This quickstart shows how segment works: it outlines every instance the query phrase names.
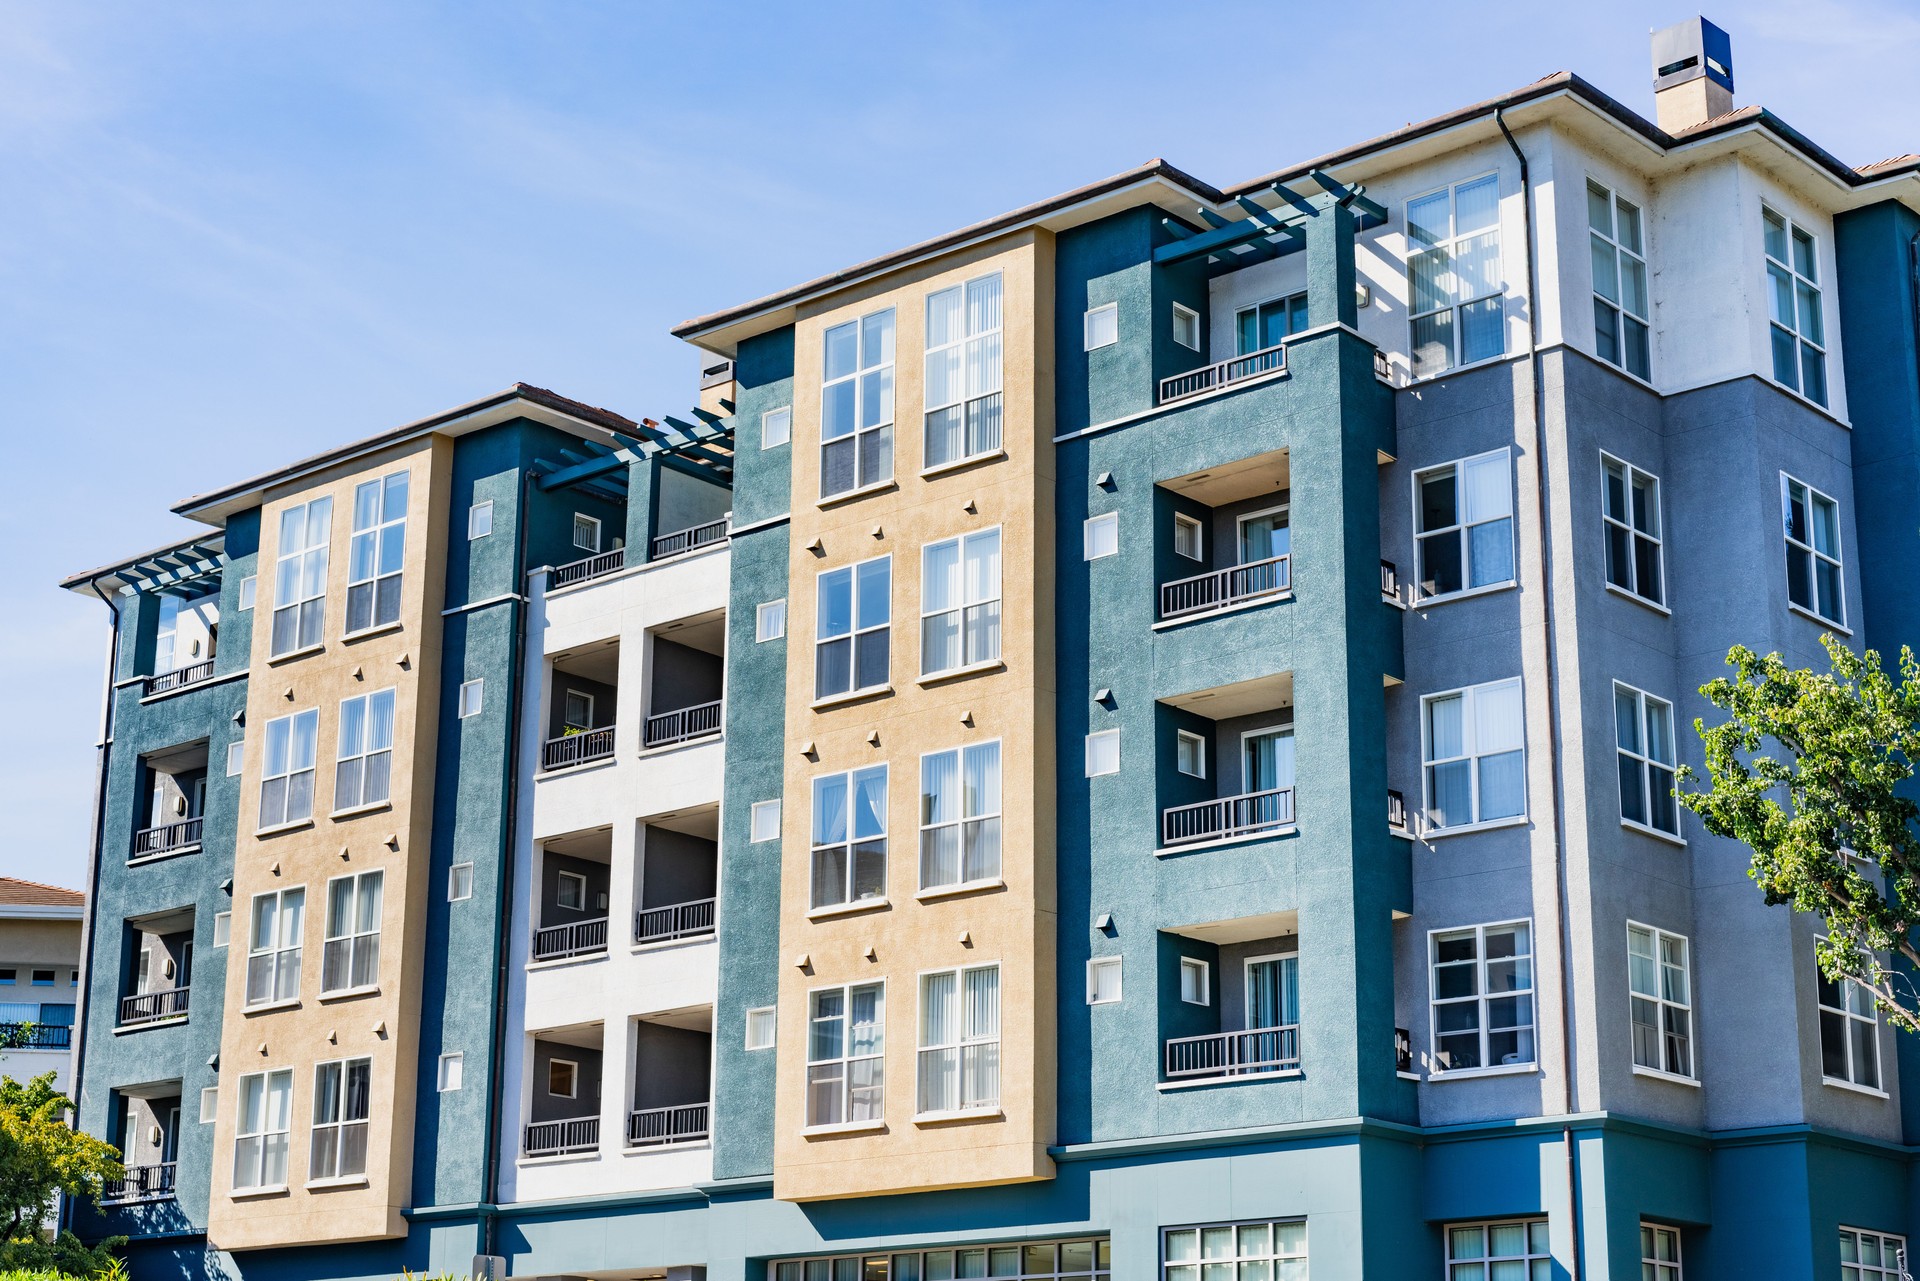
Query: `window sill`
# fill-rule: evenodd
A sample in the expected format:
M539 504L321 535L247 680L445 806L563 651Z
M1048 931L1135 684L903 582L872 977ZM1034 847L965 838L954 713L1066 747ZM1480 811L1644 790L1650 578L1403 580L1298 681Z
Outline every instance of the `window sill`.
M811 920L828 919L891 907L890 899L883 897L871 899L865 899L846 904L840 904L808 910L807 917Z
M302 1185L306 1191L325 1191L361 1188L368 1186L368 1178L364 1175L352 1175L332 1178L309 1180Z
M1480 597L1517 588L1517 580L1510 579L1498 583L1431 596L1419 597L1412 601L1411 608L1417 611L1433 605L1442 605Z
M235 1188L230 1193L230 1199L238 1201L260 1199L289 1195L289 1189L286 1184L247 1188Z
M1842 624L1826 618L1807 608L1790 601L1788 607L1790 612L1801 616L1840 635L1851 637L1853 633L1851 629Z
M527 972L532 973L565 968L604 960L610 955L606 947L597 951L583 952L575 955L538 960L529 960L525 966Z
M257 837L268 837L313 827L314 820L310 817L268 827L257 828L253 834Z
M257 1014L299 1008L302 1003L299 997L275 1001L242 1005L242 1015L249 1017Z
M588 1150L542 1156L521 1156L516 1159L516 1165L522 1167L533 1167L572 1164L600 1160L602 1155L598 1147Z
M326 648L325 641L276 655L270 655L267 661L269 666L275 666L319 653L323 652Z
M822 497L816 501L816 508L825 509L862 498L897 489L897 481L891 478L883 481Z
M1251 833L1206 841L1198 841L1157 848L1154 852L1156 858L1167 858L1194 852L1210 851L1269 840L1291 837L1298 835L1297 825L1289 824Z
M1457 825L1439 828L1426 828L1421 834L1421 839L1430 843L1434 840L1456 836L1526 825L1529 821L1528 816L1522 815L1470 824Z
M537 770L534 776L536 782L558 777L581 774L620 763L620 755L616 752L603 757L549 769Z
M1006 670L1004 659L996 658L930 673L923 674L916 679L916 684L927 687L961 679L984 673Z
M803 1137L810 1138L885 1132L888 1129L884 1120L874 1120L810 1126L803 1127L800 1133Z
M656 1142L640 1146L624 1146L620 1155L630 1158L647 1156L664 1153L674 1153L711 1147L711 1138L702 1137L666 1142Z
M1611 594L1667 617L1672 617L1672 611L1664 605L1608 581L1603 584L1606 591Z
M1004 890L1006 886L1003 879L997 877L992 879L975 881L923 889L916 893L915 898L923 902L938 901L978 892Z
M350 807L331 811L328 817L334 820L346 819L391 809L393 804L389 798Z
M811 710L819 711L893 694L895 692L892 683L869 687L817 699L809 704Z
M1633 1075L1697 1089L1701 1088L1701 1083L1696 1079L1636 1064L1631 1067Z
M402 630L405 622L398 620L392 622L368 627L355 631L341 634L340 641L349 644ZM304 1186L312 1187L317 1185L310 1183Z
M1502 1065L1487 1067L1429 1071L1426 1079L1430 1083L1504 1076L1539 1075L1541 1070L1537 1063L1531 1062L1522 1064Z
M1290 601L1294 598L1290 588L1220 607L1181 615L1174 618L1157 621L1150 626L1153 631L1163 631Z
M1882 1100L1887 1100L1891 1097L1886 1091L1834 1078L1823 1076L1821 1081L1825 1086Z
M716 942L717 934L713 929L704 933L683 935L675 938L656 939L643 941L637 940L630 945L630 952L634 954L645 954Z
M1007 451L1003 448L972 455L959 459L921 469L917 474L924 479L930 479L966 469L976 465L1008 458Z
M360 998L378 994L380 990L378 984L321 992L318 1001L323 1004Z
M1688 842L1678 835L1624 818L1620 820L1622 828L1680 848L1687 848Z
M187 1013L128 1024L118 1024L113 1029L113 1035L118 1036L131 1034L154 1028L165 1027L174 1027L186 1024L191 1016ZM24 1050L34 1047L19 1047Z
M1851 431L1851 423L1842 418L1829 406L1823 405L1796 389L1773 378L1762 375L1756 369L1755 374L1764 377L1766 382L1777 390L1791 397L1803 405L1845 429Z
M142 866L175 857L199 852L203 847L201 843L196 842L191 844L128 859L126 865L130 867Z
M1417 1083L1422 1079L1417 1073L1404 1071L1397 1071L1396 1076L1400 1079Z
M1285 1080L1303 1079L1304 1074L1301 1068L1290 1068L1271 1071L1253 1072L1171 1081L1156 1082L1156 1091L1168 1092L1215 1086L1233 1086Z
M1406 387L1418 386L1431 383L1466 372L1474 371L1528 355L1526 351L1511 353L1504 351L1500 354L1457 365L1426 375L1412 376L1410 372ZM1504 324L1505 312L1503 303L1502 315ZM1501 297L1504 295L1495 294L1488 297ZM1484 299L1475 299L1472 301L1484 301Z
M921 1113L914 1115L911 1122L917 1126L933 1126L957 1123L1004 1120L1004 1112L999 1106Z

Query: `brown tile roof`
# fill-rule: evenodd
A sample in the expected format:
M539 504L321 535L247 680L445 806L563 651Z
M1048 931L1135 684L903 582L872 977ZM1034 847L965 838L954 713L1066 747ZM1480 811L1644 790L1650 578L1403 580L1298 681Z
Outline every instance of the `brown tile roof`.
M79 891L11 877L0 877L0 906L46 906L79 907L84 905L85 895Z

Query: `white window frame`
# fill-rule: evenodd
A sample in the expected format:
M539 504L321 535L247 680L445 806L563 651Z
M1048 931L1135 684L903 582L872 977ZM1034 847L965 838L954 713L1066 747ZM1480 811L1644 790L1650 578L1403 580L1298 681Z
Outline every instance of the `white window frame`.
M595 695L587 691L575 689L565 689L562 693L562 729L591 730L594 726L596 703ZM584 712L576 715L573 708L584 705Z
M579 1061L556 1056L548 1058L546 1077L546 1092L548 1097L574 1099L579 1098L580 1080ZM564 1068L567 1087L565 1091L554 1090L555 1068Z
M376 869L328 878L324 930L321 993L327 995L376 990L379 982L380 935L385 902L384 870ZM336 919L336 885L347 885L346 920ZM343 970L347 982L328 984L329 972ZM370 899L372 915L370 928L364 919ZM354 982L356 972L365 972L364 981ZM344 963L335 960L344 955Z
M1174 517L1174 527L1173 550L1178 556L1198 562L1204 560L1204 525L1202 521L1185 513L1175 512ZM1187 546L1190 530L1191 551Z
M274 606L270 623L270 657L280 657L319 647L324 641L324 618L330 542L332 497L323 496L285 508L278 513L274 578ZM299 544L288 546L289 518L300 513ZM292 616L291 635L283 645L279 625L283 614ZM320 525L319 542L312 542L315 523ZM304 586L310 580L317 580L317 588Z
M756 606L755 623L755 642L761 643L784 638L786 633L787 603L785 597L773 601L763 602Z
M1685 845L1680 833L1680 803L1669 794L1675 789L1678 764L1674 705L1669 701L1617 680L1613 682L1613 700L1617 755L1622 773L1617 780L1622 826ZM1637 769L1646 818L1636 819L1628 816L1624 770ZM1630 699L1634 705L1636 741L1632 746L1619 741L1621 698ZM1661 762L1651 754L1656 720L1663 722L1668 752L1673 759ZM1655 798L1662 786L1668 795L1673 826L1668 829L1657 824Z
M600 553L603 533L603 523L600 518L581 512L574 512L572 520L572 544L575 549L585 551L592 555Z
M239 1081L232 1188L236 1193L279 1189L286 1186L286 1168L290 1162L290 1138L294 1099L293 1070L287 1067L241 1075ZM279 1141L278 1160L282 1167L280 1180L271 1184L265 1181L276 1137ZM259 1112L255 1118L247 1116L250 1084L258 1081ZM282 1116L274 1118L272 1092L277 1086L283 1089ZM251 1143L252 1159L247 1159Z
M1769 363L1773 381L1823 409L1829 405L1831 381L1828 375L1824 289L1819 281L1820 236L1768 204L1762 203L1763 238L1768 312ZM1768 222L1778 221L1786 247L1786 257L1777 256L1768 242ZM1792 345L1794 358L1790 379L1782 376L1779 347L1783 341ZM1810 274L1801 270L1792 250L1796 240L1805 240ZM1821 386L1809 391L1806 374L1810 354ZM1794 315L1783 316L1781 292L1783 285L1790 296Z
M884 689L890 684L891 654L892 557L891 553L817 572L814 654L814 693L816 701L852 697L871 690ZM823 646L844 642L847 648L847 689L821 692L821 651ZM827 612L823 604L828 588L827 580L844 574L848 603L846 614L850 630L825 634L822 630ZM865 618L861 611L863 570L875 565L881 566L885 576L885 615L877 621ZM886 657L879 682L866 685L859 684L861 638L884 634Z
M1483 1275L1490 1275L1493 1263L1520 1263L1520 1275L1531 1276L1535 1262L1552 1262L1550 1245L1546 1237L1549 1222L1544 1218L1456 1222L1442 1225L1448 1277L1454 1277L1454 1265L1461 1263L1477 1263L1487 1270ZM1493 1254L1492 1237L1494 1229L1520 1227L1525 1244L1521 1254ZM1479 1242L1477 1253L1469 1255L1456 1255L1455 1232L1477 1231Z
M436 1092L443 1093L459 1091L463 1088L464 1066L464 1052L460 1051L444 1052L437 1059Z
M1858 1281L1905 1281L1905 1275L1898 1262L1900 1252L1906 1250L1906 1238L1900 1235L1842 1225L1838 1230L1840 1258L1845 1267L1857 1269ZM1873 1239L1881 1260L1880 1264L1871 1264L1860 1261L1867 1239ZM1852 1258L1849 1258L1848 1246L1852 1245Z
M961 889L971 886L1000 884L1002 871L1004 785L1002 740L997 738L921 754L920 760L919 849L920 891ZM929 764L940 757L952 757L958 809L952 818L936 822L930 821L931 804L927 788ZM966 781L969 756L991 752L992 793L997 803L973 813L969 809L979 798L969 796ZM936 881L929 879L929 842L948 830L954 832L957 879ZM978 874L969 876L969 833L992 831L992 864L970 869ZM978 843L982 849L985 845L984 836Z
M887 880L889 865L888 833L890 773L888 764L882 763L846 771L838 771L815 776L811 781L812 813L809 834L809 910L824 911L881 905L888 901ZM844 781L846 813L843 836L838 841L821 841L821 786L837 778ZM861 781L877 774L881 782L881 832L862 836L855 828L857 809L855 801ZM840 897L821 899L820 856L834 850L841 851L843 877L838 888ZM861 879L856 861L863 846L869 859L878 845L878 892L864 897L853 897Z
M783 405L763 411L761 418L761 448L765 450L789 444L791 439L792 405Z
M392 767L397 711L397 688L390 687L341 700L339 709L337 759L333 802L335 813L391 802ZM385 757L385 777L379 795L371 795L373 777L379 757ZM360 704L357 732L349 735L349 707ZM379 702L384 702L386 710L384 735L375 733L379 723L376 713ZM351 797L343 802L343 794L351 792Z
M1294 1217L1212 1223L1162 1229L1161 1239L1162 1267L1159 1274L1161 1281L1196 1281L1201 1277L1256 1276L1276 1276L1308 1276L1308 1227L1306 1218ZM1225 1253L1215 1244L1225 1232Z
M1666 612L1667 578L1664 563L1664 515L1659 477L1602 450L1601 511L1605 541L1603 547L1605 581L1608 589ZM1650 499L1651 530L1640 529L1634 509L1636 486L1642 483ZM1644 560L1649 559L1653 562L1656 593L1650 596L1639 590ZM1623 515L1611 511L1612 485L1617 474L1628 509ZM1614 547L1616 538L1624 542L1626 562L1624 569L1628 583L1624 585L1614 579L1618 563Z
M1120 729L1110 729L1089 733L1086 737L1085 775L1090 778L1119 774L1121 765L1120 750ZM1104 767L1104 762L1096 758L1106 753L1107 743L1111 743L1112 761L1110 768Z
M1416 603L1424 606L1512 588L1517 584L1518 563L1515 530L1514 487L1511 446L1500 448L1418 469L1411 474L1411 510L1414 545L1413 584ZM1468 467L1496 457L1502 458L1504 510L1492 513L1475 513L1473 520L1467 517L1463 477ZM1473 581L1476 561L1473 551L1473 530L1506 521L1508 576L1475 585ZM1423 545L1428 541L1453 538L1459 547L1460 588L1426 593L1423 584ZM1455 523L1430 529L1422 529L1421 489L1424 481L1449 471L1454 489Z
M1180 957L1180 998L1183 1003L1205 1006L1211 1005L1211 964L1204 959L1189 957ZM1192 987L1198 994L1197 998L1188 995L1189 988L1188 975L1194 976Z
M1091 957L1086 965L1087 1005L1121 1004L1124 996L1124 970L1123 957L1118 955ZM1100 999L1101 975L1110 972L1113 977L1112 995Z
M266 831L311 820L314 812L318 737L318 709L308 708L272 719L266 724L257 830ZM306 793L303 812L295 812L295 785L302 775L306 776ZM269 809L269 793L275 783L282 784L279 805ZM304 722L309 731L304 752L297 751L300 740L297 732Z
M1693 1015L1690 941L1686 937L1629 919L1627 923L1628 947L1628 988L1632 1061L1635 1072L1689 1082L1698 1081L1695 1028ZM1647 991L1634 973L1636 959L1651 967L1651 991ZM1650 1056L1642 1054L1641 1027L1651 1027L1654 1042ZM1643 953L1636 949L1636 943L1643 937L1650 951ZM1643 1013L1653 1015L1651 1024L1641 1017ZM1672 1043L1676 1037L1681 1043L1677 1051ZM1655 1062L1642 1062L1643 1057L1653 1057Z
M484 704L484 681L481 677L464 681L459 688L458 697L458 717L464 719L480 714Z
M200 1091L199 1123L204 1124L217 1124L218 1116L218 1090L216 1086L207 1086Z
M1847 608L1841 509L1838 500L1786 472L1781 470L1782 532L1788 558L1801 557L1805 561L1810 605L1792 600L1792 572L1787 577L1789 609L1847 633ZM1807 513L1808 535L1811 540L1815 527L1814 507L1823 501L1832 508L1834 548L1831 553L1820 551L1813 542L1800 540L1793 535L1791 517L1793 494L1796 487L1802 492ZM1820 612L1817 572L1823 563L1832 567L1839 616L1831 617Z
M1201 779L1207 778L1207 741L1206 736L1179 728L1176 732L1176 771L1182 775ZM1193 745L1196 754L1197 766L1193 769L1187 769L1182 762L1181 749L1189 744Z
M232 914L230 910L213 913L212 946L216 948L229 947L231 935L231 920Z
M923 462L927 469L950 467L1001 453L1003 440L1004 380L1003 335L1005 294L1002 272L996 271L929 293L925 301L926 336L923 388ZM959 412L960 453L951 458L935 457L935 416ZM957 332L942 343L935 343L935 307L954 294L959 294ZM991 280L992 324L975 331L971 328L975 314L974 295L977 287L983 290ZM951 366L948 382L956 394L935 403L936 361Z
M759 843L779 840L781 836L782 812L782 801L780 797L752 803L750 807L750 843Z
M469 900L472 896L474 884L474 862L464 861L450 865L447 890L447 902L457 902Z
M404 578L407 508L411 474L404 469L355 485L350 537L345 635L352 636L400 621L400 595ZM382 617L382 587L390 581L396 582L391 599L391 617ZM374 489L371 523L362 525L361 496ZM370 596L366 621L355 627L354 622L356 599ZM387 506L391 490L399 489L399 516L389 516Z
M1088 518L1083 524L1083 558L1088 561L1114 556L1119 553L1119 513L1109 512Z
M1595 328L1594 356L1643 382L1651 382L1652 355L1650 277L1647 240L1649 225L1644 204L1624 198L1617 191L1588 175L1586 183L1588 228ZM1643 369L1633 368L1628 340L1632 324L1638 324L1646 362ZM1610 358L1602 348L1602 313L1612 313L1616 354ZM1623 208L1635 222L1639 232L1637 248L1620 234ZM1628 285L1637 267L1641 307L1637 312L1629 306ZM1604 229L1594 225L1594 197L1606 203L1609 224ZM1605 256L1611 264L1611 279L1604 278L1600 259Z
M250 901L247 926L248 958L244 987L244 1005L249 1008L290 1002L299 999L301 985L305 920L305 886L295 886L253 895ZM259 920L258 905L264 899L274 899L272 937L262 942L258 932ZM266 992L262 994L255 991L256 958L265 958ZM297 907L298 919L290 932L285 924L290 900Z
M1305 289L1274 296L1234 309L1234 353L1236 357L1252 356L1282 346L1294 335L1311 326L1311 314ZM1258 313L1278 303L1284 310L1286 317L1286 332L1279 341L1272 343L1258 341L1263 337ZM1254 317L1254 343L1243 350L1240 339L1243 320L1250 315ZM1296 330L1293 322L1297 306L1301 316L1302 326Z
M493 530L493 500L488 499L475 502L470 506L467 533L469 541L473 541L490 536Z
M237 739L228 744L226 766L226 777L241 777L244 772L244 765L245 743L244 739Z
M1823 1083L1837 1087L1886 1097L1883 1053L1881 1047L1878 1007L1869 991L1852 979L1828 980L1815 955L1814 961L1816 985L1816 1031ZM1845 1076L1835 1077L1826 1072L1826 1027L1828 1015L1842 1020L1843 1040L1847 1067ZM1870 1028L1868 1039L1873 1049L1871 1081L1860 1080L1860 1064L1855 1061L1855 1024ZM1821 991L1822 986L1833 986L1841 1004L1829 1004ZM1855 1005L1865 1006L1865 1014L1856 1009Z
M775 1048L777 1037L777 1010L775 1006L749 1007L744 1015L744 1047L748 1052Z
M1405 215L1408 290L1409 358L1413 380L1418 381L1505 358L1507 346L1506 273L1504 259L1503 192L1498 171L1476 175L1414 196L1406 202ZM1500 349L1493 354L1463 359L1464 311L1496 299ZM1491 258L1494 287L1480 292L1459 291L1455 266L1462 244L1492 234ZM1414 284L1416 263L1423 254L1438 251L1445 255L1444 277L1456 282L1439 306L1419 308ZM1459 194L1488 180L1495 184L1494 213L1492 224L1463 233L1459 228ZM1419 322L1449 312L1449 348L1444 365L1422 365L1417 338ZM1447 234L1431 243L1416 240L1413 229L1412 206L1443 193L1447 196Z
M1677 1228L1642 1220L1640 1227L1642 1281L1682 1281L1681 1231Z
M919 1001L918 1040L916 1059L916 1117L943 1116L980 1112L998 1112L1000 1101L1001 1033L1003 994L999 962L919 972L917 989ZM952 978L951 1036L930 1043L929 1017L935 997L929 994L929 981L943 976ZM973 1004L968 998L967 982L971 976L992 974L991 1029L972 1025ZM951 1106L929 1106L933 1103L946 1104L949 1100L928 1098L930 1064L938 1061L930 1056L951 1057L954 1063L952 1074L956 1094ZM968 1058L990 1060L990 1067L975 1063L969 1090ZM992 1085L991 1098L983 1088L990 1076Z
M1119 340L1118 329L1118 303L1110 302L1088 308L1083 315L1084 350L1089 352L1117 344ZM1097 331L1107 331L1111 336L1099 336Z
M1003 645L1004 539L1002 526L998 525L927 543L921 551L921 675L929 676L962 671L1000 661ZM948 608L929 608L928 598L932 576L928 564L935 553L952 546L958 559L959 595ZM959 643L958 663L929 666L933 620L954 617ZM976 543L993 540L993 581L987 593L974 597L967 572L968 558ZM970 625L975 618L991 619L992 653L969 653L969 647L976 630Z
M1421 702L1421 722L1423 829L1426 836L1450 835L1526 823L1529 812L1525 718L1525 688L1520 676L1422 695ZM1478 751L1475 702L1489 691L1512 686L1521 700L1521 735L1518 747L1486 752ZM1520 753L1520 810L1517 814L1488 819L1481 817L1481 761L1516 750ZM1469 793L1473 815L1467 823L1434 824L1433 768L1462 760L1469 761ZM1462 754L1439 759L1434 756L1431 727L1431 705L1457 695L1462 699Z
M886 983L884 979L871 982L811 988L807 995L808 1034L804 1081L805 1125L809 1129L862 1128L883 1124L885 1104ZM858 1054L853 1053L853 994L870 990L876 993L874 1028L870 1049ZM815 1068L839 1068L838 1088L835 1093L837 1115L823 1118L814 1114ZM855 1087L853 1081L855 1064L872 1063L880 1066L878 1085L857 1087L871 1092L862 1116L854 1117ZM814 1058L819 1037L814 1025L829 1021L839 1023L840 1054L828 1057ZM822 1016L818 1011L821 996L839 994L842 1011L837 1015Z
M561 870L556 872L555 895L555 906L568 911L586 911L588 900L588 881L586 876L572 872ZM569 886L578 886L577 902L567 902L567 891Z
M1200 351L1202 347L1202 332L1200 312L1175 301L1172 304L1172 335L1174 343L1194 351ZM1191 332L1191 342L1182 337L1183 326Z
M238 609L242 611L250 611L254 608L257 597L257 575L249 574L241 579L238 588Z
M362 1139L359 1168L349 1168L347 1157L349 1131L356 1126L370 1135L372 1058L367 1056L316 1062L314 1070L314 1095L309 1143L309 1183L324 1183L363 1178L366 1173L367 1141ZM351 1076L357 1069L366 1072L365 1090L360 1102L365 1110L360 1116L349 1115L353 1104ZM331 1160L324 1168L323 1132L333 1132ZM328 1081L329 1068L336 1079Z
M1533 922L1530 917L1428 931L1429 1023L1430 1079L1538 1071L1539 1062L1536 951ZM1455 1068L1442 1066L1440 1011L1443 1006L1470 1006L1475 1007L1480 1065ZM1489 1037L1497 1032L1512 1032L1524 1029L1532 1046L1532 1058L1511 1063L1487 1063L1490 1053ZM1440 997L1439 973L1442 963L1451 968L1473 965L1475 990L1466 996ZM1526 986L1493 991L1488 990L1488 965L1525 962L1528 979ZM1490 1002L1523 997L1531 1013L1528 1022L1492 1026ZM1520 929L1526 932L1526 949L1498 958L1489 958L1486 943L1488 934ZM1470 962L1440 962L1438 949L1442 939L1473 936L1474 955Z
M824 501L890 482L894 477L893 438L897 407L895 379L897 325L894 308L889 307L825 328L822 337L822 380L820 440L820 498ZM854 453L853 483L844 489L828 490L827 449L846 441ZM849 327L854 331L854 365L849 372L832 376L826 363L834 334ZM829 438L828 412L836 388L850 384L853 398L851 430ZM878 434L882 442L878 449L886 458L885 475L866 476L862 471L862 437ZM875 421L861 425L868 410L868 386L874 386L884 405L874 413ZM877 322L881 352L869 360L868 322Z

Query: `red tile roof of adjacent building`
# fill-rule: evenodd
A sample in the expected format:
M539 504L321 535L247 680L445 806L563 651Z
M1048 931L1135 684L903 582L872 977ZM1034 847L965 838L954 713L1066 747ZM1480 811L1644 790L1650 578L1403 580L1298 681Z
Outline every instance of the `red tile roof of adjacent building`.
M79 891L11 877L0 877L0 906L42 906L79 907L84 905L85 895Z

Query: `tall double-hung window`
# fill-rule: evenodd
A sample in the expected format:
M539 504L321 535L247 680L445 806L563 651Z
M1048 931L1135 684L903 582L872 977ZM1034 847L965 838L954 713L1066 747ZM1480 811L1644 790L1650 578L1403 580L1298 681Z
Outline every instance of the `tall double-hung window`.
M1851 979L1832 980L1816 965L1816 981L1823 1078L1829 1082L1875 1090L1881 1089L1877 1006L1869 989Z
M997 964L926 973L920 977L920 1008L917 1112L924 1114L990 1109L999 1105L1000 1055L1000 972Z
M1827 405L1826 346L1815 237L1784 216L1762 206L1764 237L1770 299L1770 336L1774 379L1822 406Z
M806 1124L811 1127L879 1122L883 1116L885 995L882 983L820 989L810 994L807 1058Z
M275 657L322 644L332 498L322 497L284 509L280 515L274 577L274 607L272 616L270 654Z
M1425 800L1428 828L1438 830L1469 827L1523 816L1526 810L1524 716L1521 682L1516 678L1423 697L1423 736Z
M922 891L997 880L1001 872L1001 743L995 741L926 754L922 758L920 877Z
M894 370L895 313L891 308L826 329L824 336L824 382L822 392L822 425L821 496L831 497L890 480L893 474Z
M1001 530L997 527L926 545L923 550L922 599L922 671L924 676L999 659L1001 651Z
M1627 463L1602 454L1604 478L1603 520L1607 582L1616 588L1657 606L1664 606L1662 532L1659 479Z
M407 471L398 471L383 478L362 483L355 488L349 571L346 631L351 633L399 621L409 479Z
M887 843L886 838L887 768L885 764L814 778L811 866L811 908L816 910L886 898Z
M384 802L390 798L395 698L394 688L343 700L340 707L339 748L333 804L336 811Z
M317 1063L315 1071L315 1091L310 1146L309 1179L316 1181L347 1179L365 1174L369 1125L371 1084L371 1059L363 1057Z
M1786 568L1790 603L1824 620L1839 626L1845 626L1845 608L1838 508L1835 500L1784 473L1781 477Z
M1417 472L1414 477L1414 511L1419 570L1418 593L1423 601L1510 584L1515 580L1511 454L1504 448Z
M1693 1079L1691 990L1687 940L1682 936L1630 922L1628 928L1629 975L1634 1063L1638 1068L1682 1078Z
M1002 276L997 272L931 294L927 297L925 375L925 467L935 467L992 453L1001 449L1003 396L1002 309Z
M294 1000L299 996L303 946L304 888L293 888L253 896L245 987L245 1004L254 1005Z
M1597 355L1642 379L1650 379L1650 361L1648 280L1641 208L1589 179L1587 193Z
M291 1127L292 1069L282 1069L241 1076L232 1185L235 1192L280 1187L287 1183L289 1133Z
M1491 174L1410 200L1407 209L1409 299L1413 377L1434 376L1454 367L1501 356L1505 353L1504 280L1500 254L1498 174Z
M1531 930L1528 922L1509 922L1431 934L1432 1027L1434 1062L1442 1072L1534 1064L1535 1060Z
M1616 681L1614 693L1621 813L1623 823L1678 837L1679 833L1678 805L1674 796L1676 767L1673 708L1671 703Z
M378 982L383 886L383 871L373 870L329 880L321 988L324 993L369 988Z
M886 685L889 679L891 556L883 556L821 573L817 580L815 664L815 698L822 699Z
M317 709L310 709L269 720L265 728L263 771L257 826L263 830L311 818L313 811L317 740Z

